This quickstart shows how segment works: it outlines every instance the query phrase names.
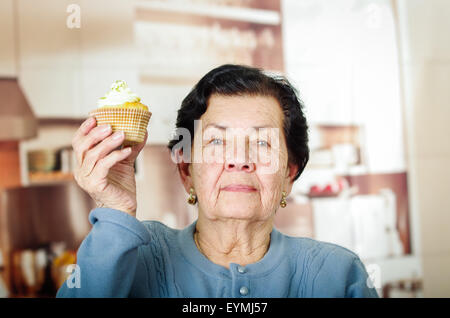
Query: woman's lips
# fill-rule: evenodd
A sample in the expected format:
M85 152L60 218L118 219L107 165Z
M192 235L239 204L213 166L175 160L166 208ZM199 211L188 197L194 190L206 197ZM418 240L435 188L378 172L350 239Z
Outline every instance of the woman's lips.
M251 186L239 184L232 184L222 188L222 191L241 192L253 192L257 191L256 188L255 188Z

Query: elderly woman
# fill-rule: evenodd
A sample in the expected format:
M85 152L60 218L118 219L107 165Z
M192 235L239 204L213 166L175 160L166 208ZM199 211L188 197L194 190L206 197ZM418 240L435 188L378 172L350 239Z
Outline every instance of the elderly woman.
M307 124L295 89L282 77L270 76L258 69L239 65L223 65L207 73L196 85L183 101L179 111L176 125L181 132L184 128L183 140L173 139L169 144L190 204L198 204L198 220L182 230L172 229L157 221L138 221L135 217L137 203L133 163L145 143L135 146L130 153L118 149L124 136L96 126L94 119L89 119L80 127L73 140L73 147L77 155L79 166L75 175L77 182L99 205L88 216L93 228L80 247L77 255L78 275L73 275L58 291L58 297L377 297L377 293L368 283L368 275L360 259L352 252L339 246L310 239L283 235L273 227L274 217L280 206L284 207L295 180L299 178L309 158Z

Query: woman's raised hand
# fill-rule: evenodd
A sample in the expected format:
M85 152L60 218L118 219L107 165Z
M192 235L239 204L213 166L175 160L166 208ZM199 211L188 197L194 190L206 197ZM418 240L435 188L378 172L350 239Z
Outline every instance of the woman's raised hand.
M136 196L136 186L134 170L134 162L136 158L145 145L147 138L147 133L143 142L132 147L127 147L120 150L116 149L123 143L124 137L123 132L116 132L112 134L111 126L107 125L96 126L96 121L94 117L89 117L78 129L72 141L72 146L76 155L77 162L74 174L75 179L79 186L89 194L94 200L98 207L106 207L119 210L135 216L137 207Z

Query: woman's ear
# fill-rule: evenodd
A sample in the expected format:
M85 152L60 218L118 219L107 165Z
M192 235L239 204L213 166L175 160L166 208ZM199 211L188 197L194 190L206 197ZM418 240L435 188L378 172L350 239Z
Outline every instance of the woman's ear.
M292 163L288 163L287 169L286 172L285 186L283 190L288 194L291 192L294 180L294 178L298 171L299 170L298 165Z
M177 160L178 164L177 165L179 174L184 187L185 187L186 192L189 193L189 191L192 186L192 181L190 169L190 164L185 162L183 159L183 153L181 149L180 149L176 155Z

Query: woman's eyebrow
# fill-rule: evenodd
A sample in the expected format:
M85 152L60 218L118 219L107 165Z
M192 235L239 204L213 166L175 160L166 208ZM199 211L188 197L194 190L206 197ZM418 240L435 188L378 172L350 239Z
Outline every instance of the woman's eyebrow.
M214 123L210 123L206 125L205 128L205 129L209 127L213 127L221 130L226 130L228 127L220 125Z
M229 128L235 128L233 127L229 127L213 123L210 123L205 126L205 129L209 127L213 127L221 130L225 130ZM260 126L254 126L250 128L258 129L273 128L276 128L269 125L264 125Z

